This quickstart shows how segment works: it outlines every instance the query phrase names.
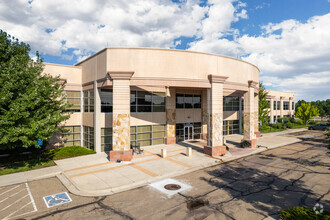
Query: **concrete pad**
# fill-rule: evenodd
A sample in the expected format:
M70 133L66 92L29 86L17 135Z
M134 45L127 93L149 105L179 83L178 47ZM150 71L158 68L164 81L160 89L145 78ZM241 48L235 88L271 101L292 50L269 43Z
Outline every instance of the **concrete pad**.
M151 178L151 176L131 166L128 166L128 167L117 169L119 170L113 170L113 172L121 175L127 178L133 182L139 182Z
M100 190L109 188L110 186L104 181L96 175L95 174L92 174L88 175L71 178L72 183L76 185L81 190L87 190L85 191L94 190ZM105 176L107 176L106 174Z
M150 170L150 171L159 175L166 175L170 173L177 172L187 168L184 167L180 165L169 161L165 159L159 159L161 160L157 160L139 164L139 166L143 167L145 169Z
M133 181L126 177L121 174L121 173L126 172L127 169L129 169L129 167L123 167L118 170L114 171L114 170L103 172L92 174L97 177L105 183L107 184L107 188L113 188L121 186L128 185L133 183Z

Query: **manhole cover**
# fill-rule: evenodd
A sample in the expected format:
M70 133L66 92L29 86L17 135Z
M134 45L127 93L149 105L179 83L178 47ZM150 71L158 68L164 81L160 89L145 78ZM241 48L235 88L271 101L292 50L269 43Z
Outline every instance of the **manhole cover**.
M181 189L181 186L177 184L168 184L164 186L165 189L170 190L176 190Z

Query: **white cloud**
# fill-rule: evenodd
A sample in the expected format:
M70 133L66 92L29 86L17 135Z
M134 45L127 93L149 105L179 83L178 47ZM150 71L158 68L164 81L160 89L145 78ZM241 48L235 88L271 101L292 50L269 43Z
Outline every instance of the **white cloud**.
M12 0L0 2L0 28L17 37L21 40L30 44L33 49L38 50L45 54L56 55L60 55L69 48L78 48L86 52L94 51L95 52L107 46L114 46L164 47L169 48L173 46L174 39L182 36L193 37L201 27L201 23L207 9L206 7L201 7L198 0L189 0L178 3L174 3L169 0L144 0L130 1L116 0L110 1L100 0L92 1L70 0L60 0L52 1L34 0L30 5L27 1L19 0ZM48 28L52 30L47 32Z

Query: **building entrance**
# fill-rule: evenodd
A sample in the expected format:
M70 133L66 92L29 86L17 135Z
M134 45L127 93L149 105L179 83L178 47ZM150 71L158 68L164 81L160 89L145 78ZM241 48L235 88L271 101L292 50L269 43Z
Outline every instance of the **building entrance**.
M193 124L188 123L184 125L184 141L189 140L193 140L194 138L194 128Z

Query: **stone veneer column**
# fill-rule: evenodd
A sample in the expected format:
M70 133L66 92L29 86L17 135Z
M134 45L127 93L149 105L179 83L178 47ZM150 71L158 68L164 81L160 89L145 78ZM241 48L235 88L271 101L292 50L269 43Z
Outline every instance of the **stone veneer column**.
M282 119L283 115L283 101L284 97L281 96L280 99L280 116Z
M96 153L101 153L101 126L100 122L101 112L101 105L100 90L97 86L97 82L95 79L94 84L94 121L94 148Z
M273 124L274 122L274 100L271 96L270 103L270 123Z
M254 95L254 91L257 87L258 83L253 81L249 81L248 92L245 93L244 96L244 137L242 141L247 141L251 143L250 147L256 147L256 137L254 131L255 116L255 112L254 108L255 108L254 102L255 100Z
M134 72L109 72L113 85L113 116L112 123L113 127L112 138L112 150L109 155L110 160L119 160L130 161L132 158L132 151L130 148L130 79Z
M176 92L175 88L172 88L166 87L166 131L165 144L175 144L176 142L176 133L175 129L176 125Z
M254 130L256 137L261 137L261 134L259 130L259 125L260 127L259 120L259 97L258 93L255 93L254 96L254 121L255 119L254 124ZM258 88L257 89L258 91Z
M202 135L201 133L202 137L200 137L204 140L208 139L207 138L207 134L208 118L208 113L207 96L207 90L202 90L202 97L201 95L202 103Z
M207 90L208 118L208 124L207 129L208 133L207 142L207 146L204 147L204 153L213 156L217 156L222 155L226 153L226 146L223 145L223 83L228 77L210 75L211 88Z
M242 97L239 97L239 117L238 115L239 119L239 134L243 133L242 132L242 99L243 101Z

